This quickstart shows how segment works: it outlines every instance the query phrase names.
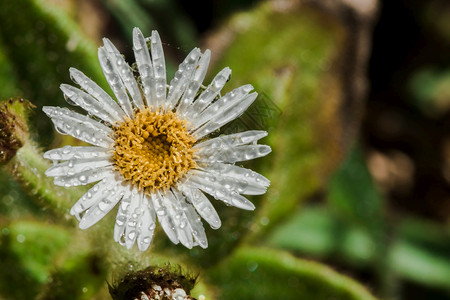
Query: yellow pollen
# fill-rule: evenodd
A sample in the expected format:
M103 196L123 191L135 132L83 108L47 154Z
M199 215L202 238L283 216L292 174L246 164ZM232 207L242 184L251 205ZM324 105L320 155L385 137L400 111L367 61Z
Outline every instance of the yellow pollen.
M192 147L196 140L187 131L185 121L181 120L171 111L164 113L160 111L153 112L146 108L135 112L135 119L126 118L126 120L113 128L115 140L113 158L116 168L126 180L131 182L141 191L148 193L158 190L165 191L184 176L189 170L197 166L194 160L194 151Z

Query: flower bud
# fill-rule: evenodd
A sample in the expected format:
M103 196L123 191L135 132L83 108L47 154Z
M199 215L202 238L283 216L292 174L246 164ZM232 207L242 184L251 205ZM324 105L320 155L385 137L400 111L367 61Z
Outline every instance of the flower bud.
M152 299L169 300L196 300L189 295L195 284L197 276L183 274L180 269L174 269L169 266L161 267L156 267L152 266L139 271L133 271L128 273L116 283L109 287L110 294L114 300L123 300L128 299L135 300L147 300Z
M26 123L27 110L33 105L22 98L12 99L0 103L0 164L6 164L10 159L14 157L18 149L22 147L28 135L28 129Z

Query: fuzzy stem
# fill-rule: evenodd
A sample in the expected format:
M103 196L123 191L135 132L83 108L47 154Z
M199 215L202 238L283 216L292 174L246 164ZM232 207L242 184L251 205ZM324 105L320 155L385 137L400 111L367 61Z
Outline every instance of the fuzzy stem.
M22 147L17 152L16 156L7 164L7 168L26 191L35 199L41 199L38 204L49 208L59 216L66 217L68 212L75 201L80 198L84 191L82 188L75 188L67 189L60 187L54 185L51 178L48 177L43 173L52 165L42 157L42 153L32 141L27 140Z

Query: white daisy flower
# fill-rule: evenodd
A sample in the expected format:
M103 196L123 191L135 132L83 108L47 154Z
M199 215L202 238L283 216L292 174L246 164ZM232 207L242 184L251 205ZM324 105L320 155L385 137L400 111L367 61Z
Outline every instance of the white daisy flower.
M170 240L176 244L180 243L189 248L198 245L206 249L208 240L198 214L214 229L221 227L221 220L204 192L229 205L248 210L254 210L254 205L242 195L256 195L265 193L270 181L254 171L234 165L234 163L264 156L271 151L269 146L255 143L266 136L268 132L252 130L208 139L208 135L239 116L253 103L257 96L251 85L243 85L221 97L220 92L230 76L231 70L226 68L219 72L207 87L202 86L210 58L210 51L201 52L198 48L193 49L181 64L173 79L167 84L163 50L159 34L153 30L151 37L146 39L138 28L133 30L133 48L139 75L136 79L131 68L110 40L104 39L104 46L99 48L98 54L103 72L117 100L113 98L79 70L70 68L71 79L82 89L65 84L60 87L69 103L79 106L87 112L86 116L65 108L47 106L42 109L52 120L59 133L70 135L93 146L67 146L45 152L44 157L53 161L54 165L46 171L46 175L54 178L54 183L66 187L90 184L96 182L73 206L70 213L78 218L80 229L89 228L101 219L118 204L114 233L114 240L130 249L136 243L140 251L146 250L151 242L157 218Z

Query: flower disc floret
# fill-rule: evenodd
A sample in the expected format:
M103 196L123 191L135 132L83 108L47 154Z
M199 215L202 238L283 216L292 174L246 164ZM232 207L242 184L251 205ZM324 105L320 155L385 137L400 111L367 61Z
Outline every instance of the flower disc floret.
M155 112L147 108L137 112L134 119L128 118L117 126L113 128L115 141L113 159L115 166L123 177L144 192L149 193L159 190L167 190L185 175L188 171L196 166L194 159L194 151L192 147L196 140L187 131L185 121L178 119L173 111L163 112L159 110Z

